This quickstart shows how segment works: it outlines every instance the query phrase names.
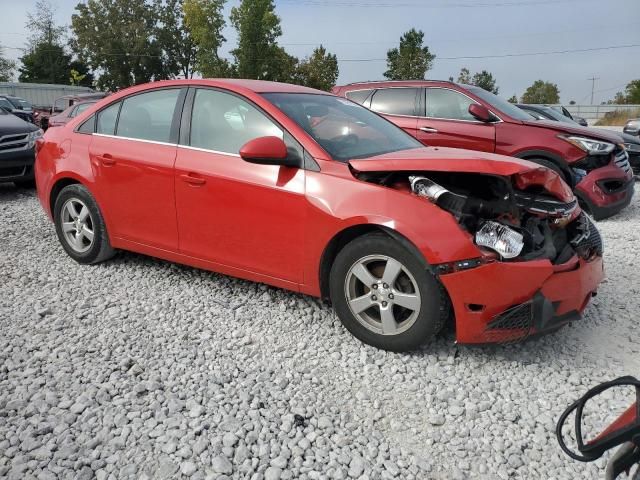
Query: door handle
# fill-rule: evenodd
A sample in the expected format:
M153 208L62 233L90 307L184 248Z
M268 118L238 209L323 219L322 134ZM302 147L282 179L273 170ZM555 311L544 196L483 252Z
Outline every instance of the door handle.
M106 154L97 156L98 160L100 161L102 165L107 166L111 166L115 165L115 161L110 154Z
M419 130L426 133L438 133L438 130L434 128L428 127L420 127Z
M186 182L192 185L197 186L203 185L206 183L206 179L205 179L201 177L197 177L192 174L183 174L179 176Z

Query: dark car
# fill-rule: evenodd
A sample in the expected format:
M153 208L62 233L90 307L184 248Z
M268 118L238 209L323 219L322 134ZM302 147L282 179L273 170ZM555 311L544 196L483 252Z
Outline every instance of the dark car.
M549 107L560 113L564 116L574 121L580 125L585 127L589 127L588 122L584 118L572 115L564 106L559 105L549 106Z
M31 106L27 101L18 97L7 96L5 95L0 95L0 108L18 117L27 122L34 123L34 118Z
M19 186L34 186L34 174L33 169L35 157L34 149L36 141L44 133L38 127L0 109L0 182L13 182Z
M433 147L449 147L490 152L522 158L555 170L573 188L583 207L597 219L606 218L622 210L631 202L635 183L628 158L619 136L610 131L605 132L567 123L554 121L537 121L513 104L479 87L444 81L429 80L425 81L399 81L367 82L335 87L333 92L380 113L424 144Z
M576 122L561 114L554 108L542 105L518 104L518 107L525 111L538 120L547 120L558 121L566 123L575 124ZM640 138L624 132L620 133L615 132L620 136L625 146L631 166L635 175L640 175ZM594 128L592 129L611 133L610 130Z

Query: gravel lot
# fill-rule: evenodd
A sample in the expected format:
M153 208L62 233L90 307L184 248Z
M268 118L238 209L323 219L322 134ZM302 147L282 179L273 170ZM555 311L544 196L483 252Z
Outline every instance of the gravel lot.
M15 479L163 478L340 479L410 479L517 478L566 479L602 477L604 461L589 465L574 462L560 452L553 431L557 417L567 405L595 383L625 374L640 374L640 343L637 339L640 278L637 262L640 236L640 197L622 215L599 223L605 242L608 277L583 320L549 336L517 345L484 347L455 346L451 332L414 354L391 354L362 345L349 335L326 305L309 297L123 252L110 262L90 267L77 265L64 252L33 193L0 184L0 477Z

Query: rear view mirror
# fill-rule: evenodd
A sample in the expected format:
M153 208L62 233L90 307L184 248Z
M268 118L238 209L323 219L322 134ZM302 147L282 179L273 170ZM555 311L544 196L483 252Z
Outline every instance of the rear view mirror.
M493 117L489 110L484 106L479 104L471 104L468 109L469 113L474 117L479 120L483 122L491 122L493 119Z
M266 136L253 139L242 146L239 153L242 159L251 163L267 165L279 165L293 167L299 167L299 160L289 156L285 142L281 138L273 136Z
M588 462L598 459L608 450L636 439L640 442L640 381L632 377L623 377L616 380L602 384L590 390L580 399L572 404L561 416L556 429L556 433L561 447L568 455L577 460ZM571 443L576 446L579 453L568 447L565 441L567 437L571 438ZM567 420L574 415L573 428L567 426Z

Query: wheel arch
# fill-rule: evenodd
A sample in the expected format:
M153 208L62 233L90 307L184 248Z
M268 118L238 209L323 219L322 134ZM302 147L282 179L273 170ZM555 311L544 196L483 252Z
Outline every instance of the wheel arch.
M349 243L355 239L364 235L377 232L383 233L396 240L415 255L424 266L425 268L429 268L429 264L423 255L414 243L398 231L383 225L371 223L365 224L358 224L347 227L335 234L328 243L322 254L319 267L319 281L321 298L325 300L329 300L329 275L334 261L340 251Z
M548 161L558 166L563 173L571 188L575 188L574 181L574 176L572 171L567 162L560 156L552 152L545 150L541 150L526 150L514 154L515 157L531 161L535 163L535 159L540 159Z
M86 187L86 185L76 178L72 177L61 177L56 180L52 187L50 191L48 202L49 202L49 208L51 213L51 217L54 218L55 214L54 208L56 200L61 191L66 187L73 184L80 184Z

